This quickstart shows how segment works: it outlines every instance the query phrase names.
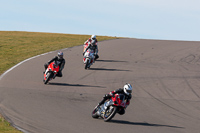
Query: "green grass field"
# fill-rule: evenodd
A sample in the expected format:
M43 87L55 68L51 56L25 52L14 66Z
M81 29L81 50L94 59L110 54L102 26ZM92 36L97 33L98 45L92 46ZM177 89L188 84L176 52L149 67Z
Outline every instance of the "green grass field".
M91 36L89 35L82 35L64 34L48 33L28 32L8 31L0 31L0 75L4 73L7 70L18 63L28 58L44 53L65 48L81 45ZM20 133L20 131L19 131L14 128L0 115L0 133ZM117 39L117 37L99 36L97 34L97 38L99 42L100 41L112 39Z
M0 70L0 74L1 74L11 67L24 60L30 57L44 53L50 51L57 50L69 47L71 47L83 44L90 36L91 35L80 35L64 34L46 33L26 32L18 32L0 31L0 66L1 64ZM116 39L116 37L98 36L97 37L98 41L106 40L111 39Z

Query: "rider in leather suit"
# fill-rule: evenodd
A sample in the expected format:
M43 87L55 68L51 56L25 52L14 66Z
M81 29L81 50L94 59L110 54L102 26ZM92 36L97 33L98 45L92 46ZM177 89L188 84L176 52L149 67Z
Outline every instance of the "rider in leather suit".
M117 90L112 91L108 94L106 94L103 98L103 100L97 105L99 106L103 104L104 102L112 97L117 93L118 94L124 94L125 95L126 103L126 108L122 110L120 110L119 114L122 115L125 113L125 110L130 103L131 97L132 99L132 93L131 95L132 91L132 86L129 84L125 84L124 87Z
M95 49L96 53L94 56L95 56L95 60L99 58L98 53L98 48L97 44L98 42L96 36L97 35L92 35L91 38L90 38L86 41L84 42L84 46L85 48L88 47L89 44L93 42L94 42L96 46L96 51Z
M60 69L59 70L59 71L56 75L56 76L61 77L62 77L62 71L64 67L65 63L65 59L63 57L63 52L59 51L61 52L58 52L58 56L56 56L49 61L47 61L49 62L44 65L45 69L46 70L48 66L51 62L56 61L54 62L58 64Z
M88 44L88 45L84 52L83 53L83 57L88 49L89 49L93 51L94 55L93 60L92 58L93 62L92 60L93 64L95 61L94 60L95 56L97 53L97 45L96 45L94 40L92 40L92 42Z

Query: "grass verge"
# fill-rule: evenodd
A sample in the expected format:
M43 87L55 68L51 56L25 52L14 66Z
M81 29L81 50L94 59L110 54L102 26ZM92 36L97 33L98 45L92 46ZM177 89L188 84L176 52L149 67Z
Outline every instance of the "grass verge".
M0 114L0 132L3 133L21 133L21 131L19 131L10 125L9 121L8 123Z
M75 46L83 44L90 36L91 35L80 35L66 34L48 33L28 32L8 31L0 31L0 75L4 73L7 70L18 63L28 58L47 52L61 49ZM20 133L20 131L19 131L14 128L0 115L0 132L3 133ZM117 37L99 36L97 36L98 41L100 41L112 39L118 39Z

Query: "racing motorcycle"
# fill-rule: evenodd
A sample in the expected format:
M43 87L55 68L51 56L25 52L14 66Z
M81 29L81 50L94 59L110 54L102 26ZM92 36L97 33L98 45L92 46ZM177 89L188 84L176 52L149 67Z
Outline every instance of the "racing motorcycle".
M94 109L92 113L92 117L95 118L99 118L99 117L103 118L105 122L110 121L115 115L115 114L120 112L122 108L123 109L127 108L126 107L126 104L125 95L121 94L116 94L109 100L105 101L105 103L99 106L97 105Z
M44 84L46 84L51 80L56 77L57 72L58 74L59 69L59 65L54 62L53 62L49 64L44 74L44 79L43 80Z
M93 50L88 49L84 54L83 63L84 61L85 67L84 65L85 69L90 68L91 64L92 65L94 58L94 54Z
M97 60L99 57L99 55L97 54L94 55L94 60ZM84 45L84 47L83 52L84 52L88 45L88 43Z

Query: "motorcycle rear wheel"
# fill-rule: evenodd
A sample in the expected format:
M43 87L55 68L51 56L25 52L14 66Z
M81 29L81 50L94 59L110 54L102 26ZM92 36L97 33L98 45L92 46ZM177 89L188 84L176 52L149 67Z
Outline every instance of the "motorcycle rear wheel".
M107 122L111 120L115 115L117 111L117 107L115 106L109 106L106 110L104 116L104 121ZM113 109L110 109L111 108Z

